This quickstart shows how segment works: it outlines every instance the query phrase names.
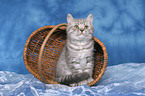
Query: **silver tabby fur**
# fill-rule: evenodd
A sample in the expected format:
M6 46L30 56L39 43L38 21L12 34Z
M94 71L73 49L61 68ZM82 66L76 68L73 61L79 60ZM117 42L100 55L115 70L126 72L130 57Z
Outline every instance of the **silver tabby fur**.
M94 29L92 24L93 20L93 15L91 14L85 19L75 19L70 15L72 14L68 14L67 16L67 20L68 24L66 30L67 34L67 38L66 41L65 46L64 46L58 61L56 66L56 70L55 79L57 82L64 83L65 85L65 80L70 79L70 84L67 85L73 86L77 86L90 83L92 81L93 81L92 75L93 73L94 62L93 58L94 52L94 42L93 35ZM84 78L80 80L82 81L77 81L75 77L75 74L80 74L78 78ZM85 78L81 77L81 73L85 73L86 75L83 75L84 77ZM87 76L87 74L89 74L88 78ZM71 76L73 77L68 77ZM84 79L86 80L83 80Z

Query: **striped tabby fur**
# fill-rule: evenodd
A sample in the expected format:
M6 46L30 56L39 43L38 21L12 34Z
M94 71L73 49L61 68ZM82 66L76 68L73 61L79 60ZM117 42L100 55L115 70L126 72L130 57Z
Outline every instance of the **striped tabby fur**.
M71 86L74 86L86 84L91 82L92 80L93 82L92 76L94 63L93 56L94 46L93 33L94 31L92 23L93 21L93 17L91 13L87 18L88 19L75 19L69 14L68 13L67 20L68 24L66 30L67 34L67 38L65 46L64 46L58 61L56 66L56 70L55 81L56 81L63 84L67 84Z

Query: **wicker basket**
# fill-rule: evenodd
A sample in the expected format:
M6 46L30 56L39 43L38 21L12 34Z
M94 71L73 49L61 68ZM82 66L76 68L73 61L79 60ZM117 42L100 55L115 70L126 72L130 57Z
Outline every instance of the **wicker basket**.
M65 43L66 37L66 23L63 23L56 26L52 25L42 27L32 33L29 37L25 45L24 50L23 56L25 65L28 71L34 75L34 77L45 83L54 84L59 84L59 83L54 81L55 71L55 66L61 51ZM86 84L90 86L94 84L101 78L104 73L106 69L107 63L108 58L106 48L102 42L98 39L94 37L95 45L94 43L95 49L94 48L95 55L94 53L95 64L93 72L93 75L94 81L90 82L92 83Z

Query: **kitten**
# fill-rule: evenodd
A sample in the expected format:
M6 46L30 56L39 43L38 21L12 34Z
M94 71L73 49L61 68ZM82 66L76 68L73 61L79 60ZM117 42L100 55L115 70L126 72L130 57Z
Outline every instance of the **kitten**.
M68 24L66 29L67 35L67 36L66 42L61 53L58 61L56 67L55 81L56 81L62 84L66 84L72 86L76 86L90 83L94 79L92 78L94 63L93 57L94 51L94 42L93 35L94 29L92 24L93 20L93 15L91 14L85 19L75 19L69 14L67 15L67 20Z

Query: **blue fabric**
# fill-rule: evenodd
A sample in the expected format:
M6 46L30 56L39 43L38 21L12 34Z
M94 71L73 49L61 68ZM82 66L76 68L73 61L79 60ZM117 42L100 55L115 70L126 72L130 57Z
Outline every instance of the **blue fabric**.
M53 84L45 84L36 79L30 74L25 75L19 74L17 74L13 72L4 71L0 71L0 96L145 96L145 63L124 63L126 64L122 64L108 67L105 73L100 81L95 84L95 85L90 87L86 85L74 87L69 87L65 85Z
M106 46L109 57L108 66L126 62L145 62L145 41L144 43L145 37L145 0L0 0L0 70L26 74L28 73L23 62L23 49L26 41L30 34L37 29L43 26L50 25L55 25L66 22L66 17L68 13L72 14L74 18L86 18L91 12L94 17L94 23L93 21L95 31L94 35L102 41Z

